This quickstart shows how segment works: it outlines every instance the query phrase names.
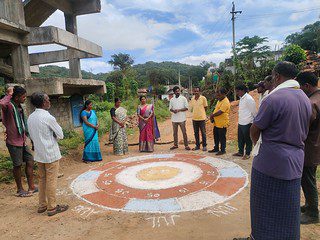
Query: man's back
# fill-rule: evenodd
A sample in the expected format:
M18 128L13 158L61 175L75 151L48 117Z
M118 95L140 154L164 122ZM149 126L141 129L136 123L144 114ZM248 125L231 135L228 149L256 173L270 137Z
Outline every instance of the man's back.
M61 127L57 123L55 119L48 111L41 109L37 109L28 117L28 122L30 138L33 140L35 149L35 157L34 155L35 160L39 162L48 163L52 162L61 158L61 156L57 140L63 138L63 133Z
M262 103L257 116L254 121L254 123L258 128L262 130L262 142L258 156L256 156L253 163L253 167L257 170L267 175L277 178L288 180L299 178L301 177L304 158L304 142L307 136L311 114L311 105L309 100L301 90L290 88L286 88L270 94Z

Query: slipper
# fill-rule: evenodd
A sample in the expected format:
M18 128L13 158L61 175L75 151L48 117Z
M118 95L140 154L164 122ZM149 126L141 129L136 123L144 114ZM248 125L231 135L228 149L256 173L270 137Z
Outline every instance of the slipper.
M47 207L39 207L37 211L37 213L44 213L47 209Z
M21 190L15 194L17 195L15 196L20 197L31 197L33 194L30 192L23 190Z
M69 206L67 205L57 205L55 209L48 211L47 210L47 215L50 216L52 216L56 214L61 213L67 210L68 210Z
M38 187L34 187L36 188L33 190L29 190L28 192L32 194L34 193L38 193L39 191Z

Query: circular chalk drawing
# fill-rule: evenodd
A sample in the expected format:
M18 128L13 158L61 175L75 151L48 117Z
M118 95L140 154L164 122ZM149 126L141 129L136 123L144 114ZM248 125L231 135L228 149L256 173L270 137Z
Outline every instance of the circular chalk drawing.
M88 171L80 175L72 182L71 187L75 195L81 199L89 203L106 209L131 212L167 213L172 212L194 211L203 209L225 201L233 197L241 191L248 184L248 177L246 172L239 166L232 162L216 158L203 155L185 154L154 154L127 158L116 161L110 162L101 167Z

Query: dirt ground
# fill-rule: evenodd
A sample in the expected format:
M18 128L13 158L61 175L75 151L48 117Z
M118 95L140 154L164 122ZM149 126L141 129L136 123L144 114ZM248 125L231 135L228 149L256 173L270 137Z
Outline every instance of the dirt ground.
M74 196L70 188L71 182L79 175L90 169L102 165L107 162L120 159L121 157L112 155L112 146L104 146L107 136L102 136L101 141L101 147L103 155L103 162L85 164L81 162L82 149L71 153L68 157L61 160L61 170L65 175L58 180L58 203L69 204L70 208L67 212L51 217L36 213L38 198L37 194L29 198L18 198L14 196L15 190L15 184L0 184L0 210L1 216L0 227L0 239L63 239L67 240L84 239L147 240L199 240L204 239L225 240L237 237L247 237L250 233L249 190L250 184L240 193L226 203L216 205L205 210L172 214L164 214L130 213L105 210L87 203ZM222 158L235 162L248 172L250 180L250 171L252 160L242 160L232 158L231 154L237 150L234 141L228 141L227 153ZM302 240L315 240L320 238L320 225L301 226ZM172 129L170 119L160 124L161 142L172 141ZM155 145L155 153L168 153L170 145ZM187 122L188 136L192 143L194 139L190 115ZM144 155L139 153L137 146L131 146L129 156ZM137 132L128 138L131 143L137 142ZM212 135L209 134L208 146L210 150L213 145ZM174 153L185 153L182 146ZM201 151L194 154L200 154L211 155ZM207 133L212 132L208 125ZM179 139L182 139L180 134Z

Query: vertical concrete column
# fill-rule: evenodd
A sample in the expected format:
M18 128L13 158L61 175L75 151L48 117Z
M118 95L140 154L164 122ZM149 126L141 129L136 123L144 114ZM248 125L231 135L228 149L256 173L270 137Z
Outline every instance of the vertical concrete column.
M80 59L78 58L72 58L69 60L70 76L70 77L75 78L82 78L81 70ZM77 22L76 17L75 15L67 14L65 12L65 26L67 31L77 35ZM68 49L69 54L67 55L72 56L74 56L74 54L72 54L73 49Z
M20 45L18 46L13 48L11 55L12 64L14 81L17 83L24 83L25 79L29 78L31 77L30 66L29 56L28 51L28 47L26 46Z

